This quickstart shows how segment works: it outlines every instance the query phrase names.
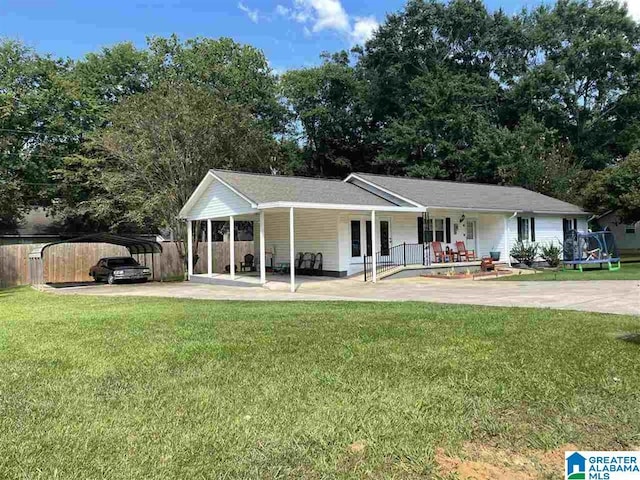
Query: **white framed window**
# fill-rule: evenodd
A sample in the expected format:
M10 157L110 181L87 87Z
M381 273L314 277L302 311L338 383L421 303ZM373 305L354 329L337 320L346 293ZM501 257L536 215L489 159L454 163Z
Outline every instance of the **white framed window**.
M636 232L636 224L627 224L629 225L625 225L625 233L628 234L635 234Z
M518 225L518 241L525 242L536 242L535 229L535 217L517 217Z
M445 219L443 218L436 218L432 221L434 221L434 227L435 241L442 242L446 241L445 240Z

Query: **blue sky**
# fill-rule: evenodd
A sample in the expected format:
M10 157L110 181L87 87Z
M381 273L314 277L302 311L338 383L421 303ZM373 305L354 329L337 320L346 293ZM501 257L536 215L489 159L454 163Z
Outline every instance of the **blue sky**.
M404 5L405 0L132 0L0 0L0 37L18 39L39 51L65 57L80 58L87 53L123 41L131 41L140 46L144 46L146 37L153 35L166 36L176 32L182 39L197 36L213 37L228 36L240 42L254 45L264 51L272 66L278 71L316 64L322 51L336 51L368 37L377 22L383 22L386 13L396 11ZM490 9L502 7L509 12L515 12L526 4L530 6L541 2L533 0L488 0L487 4Z

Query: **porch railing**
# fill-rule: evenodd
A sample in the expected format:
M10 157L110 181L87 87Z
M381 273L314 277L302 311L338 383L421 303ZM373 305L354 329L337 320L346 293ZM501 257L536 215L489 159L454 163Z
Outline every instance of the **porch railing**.
M376 274L379 275L401 266L414 265L429 265L431 261L430 245L428 243L420 244L404 243L391 247L386 251L380 251L376 253ZM364 268L364 281L372 280L373 266L373 255L363 256Z

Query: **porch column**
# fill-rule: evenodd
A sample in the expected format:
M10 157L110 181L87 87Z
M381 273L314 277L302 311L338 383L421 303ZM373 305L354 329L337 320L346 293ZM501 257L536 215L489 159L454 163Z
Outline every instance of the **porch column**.
M293 294L295 291L295 251L294 228L294 208L291 206L289 214L289 226L290 246L289 244L290 252L290 290Z
M377 265L376 242L376 219L375 210L371 210L371 237L372 259L372 282L375 283L377 282Z
M208 275L212 277L213 264L213 260L212 255L213 251L212 246L212 222L209 218L207 221L207 236L208 258Z
M264 211L261 211L260 214L260 274L260 281L263 286L266 282L266 261L265 238L265 219Z
M505 215L504 220L504 237L505 253L507 261L509 267L511 267L511 260L509 248L508 233L508 223L509 217Z
M193 223L190 219L187 223L187 250L188 272L188 281L193 274L193 237L192 226Z
M230 253L230 271L231 279L234 280L235 278L235 226L234 217L230 215L229 219L230 229L229 243Z

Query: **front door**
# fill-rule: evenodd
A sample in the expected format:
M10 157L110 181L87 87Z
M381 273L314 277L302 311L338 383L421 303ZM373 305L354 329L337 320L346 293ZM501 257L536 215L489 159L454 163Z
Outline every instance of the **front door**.
M466 224L465 246L469 250L473 250L478 256L477 239L477 234L478 236L477 227L478 224L476 219L467 219Z

